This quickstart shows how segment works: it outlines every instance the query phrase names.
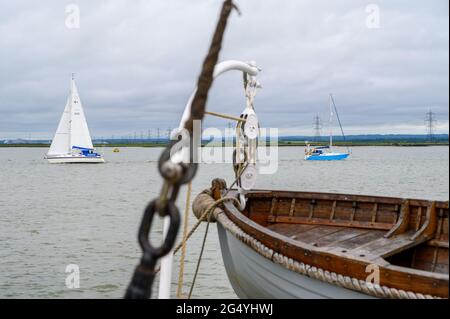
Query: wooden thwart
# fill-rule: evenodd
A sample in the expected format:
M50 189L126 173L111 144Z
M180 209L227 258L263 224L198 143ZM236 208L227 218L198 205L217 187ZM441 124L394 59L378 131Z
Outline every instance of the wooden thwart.
M385 258L406 250L419 244L427 240L425 237L420 237L414 240L411 239L413 232L408 232L392 237L383 237L376 240L370 242L362 246L357 247L349 252L350 254L357 255L361 257L366 253L371 256Z

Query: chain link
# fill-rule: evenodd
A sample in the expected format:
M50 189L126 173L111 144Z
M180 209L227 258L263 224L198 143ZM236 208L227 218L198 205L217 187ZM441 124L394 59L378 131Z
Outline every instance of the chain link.
M191 181L195 176L197 169L197 165L193 160L193 146L189 146L190 156L190 163L175 163L170 159L171 152L178 141L170 141L168 145L159 158L158 169L164 181L159 197L151 201L145 210L138 233L138 241L143 253L139 264L136 268L125 295L126 299L147 299L151 297L151 291L156 272L155 268L159 259L169 253L173 249L180 224L180 214L176 205L176 200L181 186ZM228 18L233 8L236 8L231 0L225 0L221 12L209 50L204 62L198 81L198 88L192 104L190 117L185 126L189 132L192 142L193 120L202 120L205 114L206 104L208 93L213 81L213 71L217 62ZM156 212L162 217L170 217L169 228L162 244L158 248L152 245L149 238L149 232Z

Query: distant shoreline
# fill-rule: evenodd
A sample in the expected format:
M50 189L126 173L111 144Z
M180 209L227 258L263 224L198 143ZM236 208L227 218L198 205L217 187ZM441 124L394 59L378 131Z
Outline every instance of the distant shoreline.
M338 147L378 146L407 147L416 147L439 146L449 146L449 141L424 142L392 141L354 141L350 142L336 142L334 145ZM128 143L94 144L94 147L99 148L106 147L110 148L119 147L165 147L168 143L163 142L159 143ZM39 148L46 148L50 147L50 144L36 143L19 143L15 144L0 144L0 147L6 147ZM305 147L305 141L287 141L283 140L278 142L278 147ZM324 146L324 143L311 143L312 146ZM207 147L216 147L221 146L218 144L212 144Z

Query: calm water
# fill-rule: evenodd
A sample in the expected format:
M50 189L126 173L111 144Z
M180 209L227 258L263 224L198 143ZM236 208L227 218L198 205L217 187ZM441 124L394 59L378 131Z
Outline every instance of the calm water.
M156 172L156 161L161 150L146 148L122 148L120 153L113 153L108 147L104 150L107 163L102 165L49 165L42 159L46 149L34 148L0 148L0 298L118 298L122 297L141 252L136 241L136 233L144 207L149 200L157 195L162 182ZM408 148L394 147L359 147L354 149L352 157L343 162L308 162L301 160L304 148L288 147L279 149L279 166L277 175L259 177L257 188L320 191L421 198L428 199L449 200L449 147ZM221 258L216 229L214 225L210 230L208 241L194 292L195 298L236 298L228 281ZM193 186L194 195L209 186L212 177L221 177L232 183L232 170L229 164L201 165ZM189 287L203 235L203 227L188 243L188 255L185 278L185 292ZM66 274L65 269L68 264L77 264L80 268L80 289L68 289L65 285ZM155 234L161 236L161 223L154 226ZM180 195L179 208L184 207L184 192ZM173 283L177 282L178 266L176 262Z

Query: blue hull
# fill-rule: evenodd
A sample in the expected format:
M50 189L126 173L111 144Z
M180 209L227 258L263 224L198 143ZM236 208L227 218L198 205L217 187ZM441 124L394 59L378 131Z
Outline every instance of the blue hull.
M350 154L346 154L342 153L344 154L338 154L328 155L324 154L318 155L313 155L306 157L306 160L313 161L333 161L346 159L349 155Z

